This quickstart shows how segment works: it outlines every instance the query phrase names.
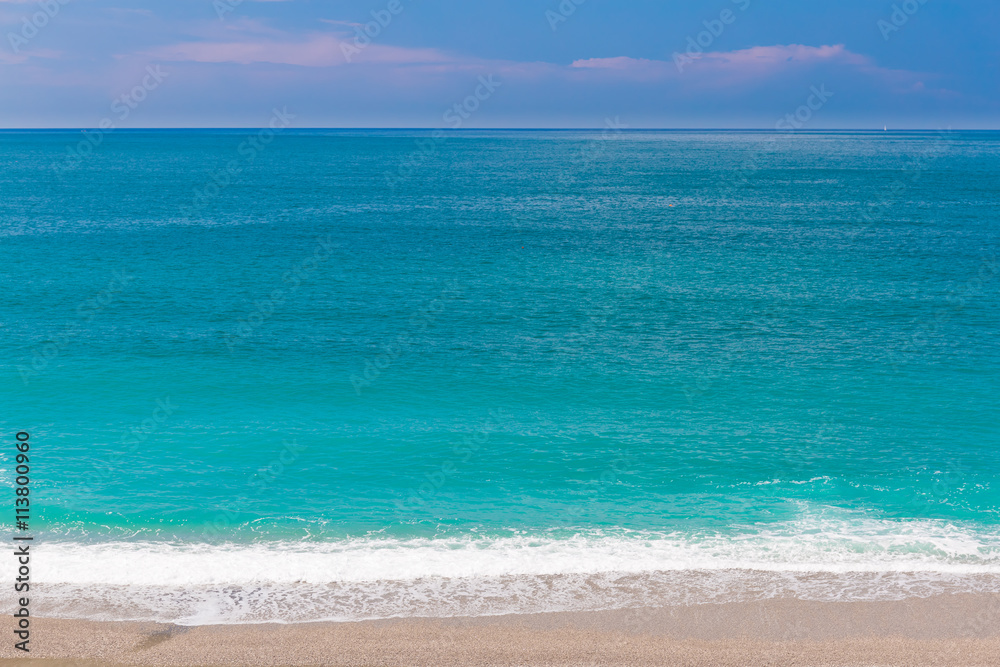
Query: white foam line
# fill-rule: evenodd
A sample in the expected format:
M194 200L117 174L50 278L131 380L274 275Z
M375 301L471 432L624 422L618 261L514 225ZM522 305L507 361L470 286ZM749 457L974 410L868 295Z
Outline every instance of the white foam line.
M924 522L888 530L885 526L854 526L852 530L771 530L737 536L727 535L634 534L612 536L594 534L563 539L520 537L489 539L353 539L334 542L260 542L252 544L197 545L159 542L98 543L48 542L39 555L35 570L38 580L51 583L170 586L300 582L321 583L412 580L427 577L486 577L738 569L777 572L936 572L950 574L1000 574L1000 535L963 529L947 524Z

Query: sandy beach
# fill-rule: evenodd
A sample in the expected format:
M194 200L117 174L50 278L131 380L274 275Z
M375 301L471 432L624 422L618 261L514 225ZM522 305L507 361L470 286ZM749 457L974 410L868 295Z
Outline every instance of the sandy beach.
M481 666L492 665L802 665L847 666L932 665L964 667L1000 665L1000 595L946 595L931 598L889 602L812 602L792 600L666 608L448 619L401 619L347 623L240 625L188 627L164 624L33 619L31 660L16 658L10 640L2 648L1 665L177 665L429 665Z

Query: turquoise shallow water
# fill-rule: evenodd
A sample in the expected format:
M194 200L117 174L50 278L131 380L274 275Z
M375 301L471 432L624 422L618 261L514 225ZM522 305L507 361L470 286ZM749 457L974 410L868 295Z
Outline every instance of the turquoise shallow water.
M64 157L81 136L64 132L0 133L0 207L4 432L31 431L37 528L54 555L45 577L64 586L156 586L171 549L194 549L222 569L202 579L171 578L177 587L239 583L235 563L263 582L267 551L297 545L296 580L332 585L437 576L497 577L766 566L772 570L936 570L1000 573L998 228L1000 133L907 133L463 132L437 138L429 132L292 132L247 151L249 131L117 133L77 164ZM139 564L109 579L89 574L82 553ZM13 486L12 446L3 455L3 484Z

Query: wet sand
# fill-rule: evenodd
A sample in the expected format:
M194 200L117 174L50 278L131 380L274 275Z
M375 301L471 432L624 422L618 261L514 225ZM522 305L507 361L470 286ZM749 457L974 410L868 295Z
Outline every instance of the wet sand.
M132 665L220 666L225 665L425 665L429 666L546 665L638 665L733 666L757 665L890 666L930 665L971 667L1000 665L1000 595L944 595L896 602L812 602L789 600L647 609L443 619L403 619L347 623L272 624L187 627L165 624L32 619L31 660L18 659L13 648L12 618L5 617L5 640L0 649L0 665L28 664L57 666Z

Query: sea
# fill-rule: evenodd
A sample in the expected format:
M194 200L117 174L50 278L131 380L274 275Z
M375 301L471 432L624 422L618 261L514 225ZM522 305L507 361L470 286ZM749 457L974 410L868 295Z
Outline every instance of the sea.
M947 130L919 132L267 130L0 131L0 405L0 533L32 536L32 615L209 624L464 616L657 607L770 599L895 600L954 592L1000 592L1000 133ZM30 441L30 517L26 529L15 525L16 433Z

